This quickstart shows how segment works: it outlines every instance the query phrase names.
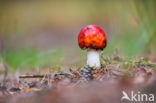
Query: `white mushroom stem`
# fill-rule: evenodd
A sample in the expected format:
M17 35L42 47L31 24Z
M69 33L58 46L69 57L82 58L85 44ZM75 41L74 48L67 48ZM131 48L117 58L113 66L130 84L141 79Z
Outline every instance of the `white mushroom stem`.
M98 51L94 49L87 49L87 65L90 67L100 67L100 56Z

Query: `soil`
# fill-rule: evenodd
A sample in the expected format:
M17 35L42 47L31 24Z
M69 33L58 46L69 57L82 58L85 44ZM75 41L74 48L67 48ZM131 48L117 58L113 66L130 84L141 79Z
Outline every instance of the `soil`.
M1 82L0 87L0 103L122 103L132 103L132 101L126 100L120 101L123 95L123 91L130 95L131 92L143 94L152 94L156 95L156 64L146 60L142 59L137 59L130 61L125 61L119 56L114 57L102 59L102 68L91 68L86 66L82 68L78 69L79 68L73 68L68 70L58 71L40 74L36 74L32 72L28 73L24 75L20 75L19 77L14 76L9 73L5 79L5 81ZM146 103L146 101L141 101L138 103Z

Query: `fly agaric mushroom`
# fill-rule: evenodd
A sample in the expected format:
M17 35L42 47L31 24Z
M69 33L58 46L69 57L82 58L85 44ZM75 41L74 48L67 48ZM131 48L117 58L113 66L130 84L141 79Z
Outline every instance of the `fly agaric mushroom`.
M78 36L78 43L80 48L83 49L87 49L87 65L90 67L99 67L101 66L100 61L100 59L99 50L103 50L103 48L105 48L107 44L107 41L106 36L103 30L99 27L95 25L88 25L84 27L83 27L80 32Z

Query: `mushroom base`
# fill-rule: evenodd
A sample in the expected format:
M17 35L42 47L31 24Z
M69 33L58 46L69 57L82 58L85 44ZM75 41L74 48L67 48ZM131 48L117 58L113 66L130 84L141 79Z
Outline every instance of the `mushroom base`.
M98 51L93 49L88 49L87 52L87 65L90 67L100 67L100 56Z

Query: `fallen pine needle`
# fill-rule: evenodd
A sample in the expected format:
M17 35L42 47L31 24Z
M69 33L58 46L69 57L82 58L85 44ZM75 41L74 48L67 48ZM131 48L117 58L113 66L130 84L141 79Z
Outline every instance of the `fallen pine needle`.
M25 88L22 90L27 91L32 91L36 92L41 90L42 89L34 88Z

